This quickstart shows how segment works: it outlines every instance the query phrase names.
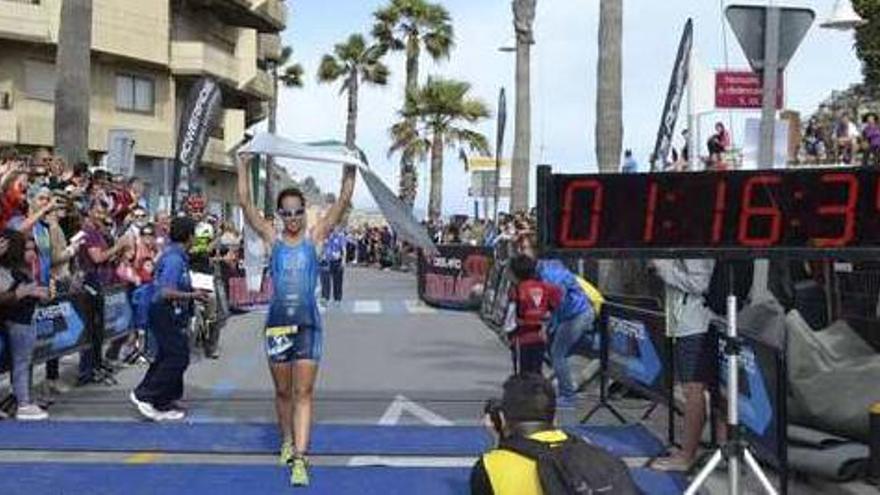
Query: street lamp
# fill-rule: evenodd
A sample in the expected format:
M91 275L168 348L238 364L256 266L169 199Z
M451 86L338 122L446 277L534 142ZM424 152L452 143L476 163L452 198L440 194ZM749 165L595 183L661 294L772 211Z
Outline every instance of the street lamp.
M837 0L830 17L824 22L819 25L823 28L845 31L854 29L862 25L866 24L867 21L860 17L853 7L850 0Z

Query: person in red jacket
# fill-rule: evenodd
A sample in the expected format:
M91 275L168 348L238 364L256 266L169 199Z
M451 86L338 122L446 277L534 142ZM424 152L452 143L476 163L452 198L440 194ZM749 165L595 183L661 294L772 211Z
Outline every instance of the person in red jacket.
M555 286L540 280L537 274L535 261L527 256L521 255L511 259L510 268L518 283L511 287L505 328L508 332L510 342L515 374L530 373L541 373L546 344L545 326L549 321L552 313L561 303L563 293Z

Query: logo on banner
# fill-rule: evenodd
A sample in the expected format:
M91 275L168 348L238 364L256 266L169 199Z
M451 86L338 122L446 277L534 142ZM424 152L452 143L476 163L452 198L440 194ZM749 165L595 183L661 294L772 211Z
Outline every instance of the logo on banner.
M743 347L740 357L740 381L744 378L747 385L747 391L740 387L739 393L738 408L741 422L758 435L765 435L773 419L773 410L761 368L751 347ZM724 353L727 343L723 341L719 343L721 362L721 382L723 387L727 388L728 363Z
M104 295L104 324L105 332L112 334L119 334L124 332L130 328L132 317L132 310L128 300L127 293L122 290Z
M608 321L610 340L610 358L625 368L626 372L629 376L645 386L653 385L662 372L662 364L644 322L635 320L627 320L611 316Z
M71 302L65 301L53 305L37 308L32 321L36 329L38 341L49 342L52 350L56 351L71 347L77 344L85 328L85 324Z

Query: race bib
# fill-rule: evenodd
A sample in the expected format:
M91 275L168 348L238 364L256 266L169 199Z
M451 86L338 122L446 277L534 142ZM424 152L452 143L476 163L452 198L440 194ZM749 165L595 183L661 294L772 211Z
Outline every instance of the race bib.
M265 332L269 356L280 356L292 348L294 344L293 336L300 330L297 326L283 326L267 327Z

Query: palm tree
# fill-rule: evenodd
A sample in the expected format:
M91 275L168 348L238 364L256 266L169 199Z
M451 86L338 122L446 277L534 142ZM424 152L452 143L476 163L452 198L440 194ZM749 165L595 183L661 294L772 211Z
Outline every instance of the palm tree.
M530 174L531 122L530 75L530 52L534 39L533 23L535 18L536 0L513 0L512 5L514 17L514 26L516 34L516 97L514 151L512 167L511 198L510 208L511 212L528 210Z
M335 45L333 54L324 55L318 71L318 81L324 83L332 83L344 77L341 92L348 92L348 114L346 130L346 146L353 150L356 146L356 129L358 110L358 95L361 82L371 83L377 85L386 85L390 70L381 61L387 50L380 44L368 45L364 37L359 34L352 34L345 43Z
M392 145L388 154L401 153L402 157L413 160L424 158L430 151L431 163L431 178L429 208L429 218L434 219L440 218L442 211L442 195L444 152L446 148L456 148L467 147L472 151L486 154L490 153L488 139L481 133L462 127L462 123L474 124L489 117L490 113L486 104L481 100L469 97L470 83L444 79L429 78L425 86L408 94L404 108L400 113L403 120L391 128Z
M622 118L622 56L623 0L601 0L600 7L599 42L599 54L597 75L596 152L599 170L603 172L618 172L622 148L623 131Z
M300 63L290 63L293 52L292 46L285 46L277 60L269 61L269 66L273 81L273 93L270 103L268 129L271 134L275 134L277 129L277 112L280 84L287 88L302 88L304 84L304 69ZM264 210L267 215L272 212L272 179L275 168L274 157L268 156L266 162L265 203Z
M90 91L92 12L92 0L67 0L62 3L59 32L59 39L56 57L57 81L55 91L55 111L54 115L55 151L70 163L88 160L88 137L90 122Z
M447 10L441 5L423 0L390 0L389 4L374 13L376 23L373 29L373 36L388 49L396 51L406 51L406 93L416 91L418 87L420 55L423 47L434 61L448 57L454 45L454 34L450 16ZM412 160L405 153L401 158L399 196L412 210L417 192L417 173Z

